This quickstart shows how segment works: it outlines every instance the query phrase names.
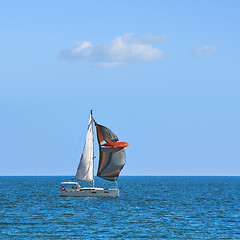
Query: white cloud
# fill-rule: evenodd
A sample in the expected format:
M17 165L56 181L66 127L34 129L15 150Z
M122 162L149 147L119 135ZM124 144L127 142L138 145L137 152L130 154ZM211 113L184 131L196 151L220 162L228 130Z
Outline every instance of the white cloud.
M195 55L200 56L200 57L203 56L207 55L212 54L216 51L216 46L206 46L208 45L200 47L199 47L194 50Z
M126 35L115 38L111 43L107 44L98 45L94 45L90 42L78 42L74 45L72 49L65 49L60 52L60 58L65 60L74 61L91 61L96 63L100 66L105 67L114 67L131 62L148 61L153 61L164 57L166 54L165 52L153 46L149 43L156 42L161 42L166 40L169 38L165 35L161 36L150 36L139 38L133 38L131 34L124 34Z

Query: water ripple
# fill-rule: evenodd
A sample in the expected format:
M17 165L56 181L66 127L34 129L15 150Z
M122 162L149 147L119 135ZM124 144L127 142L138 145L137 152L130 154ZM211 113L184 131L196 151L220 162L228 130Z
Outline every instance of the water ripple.
M146 239L240 239L240 202L240 177L119 177L120 198L59 198L59 182L69 180L64 177L0 177L0 226L2 233L0 238L5 239L110 239ZM96 185L108 184L96 180Z

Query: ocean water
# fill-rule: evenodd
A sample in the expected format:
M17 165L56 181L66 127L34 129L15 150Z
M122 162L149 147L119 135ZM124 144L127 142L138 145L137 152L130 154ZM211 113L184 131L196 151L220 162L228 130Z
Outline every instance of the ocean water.
M240 177L123 177L119 177L120 198L81 198L59 197L60 182L73 179L70 177L0 177L0 239L139 239L143 238L150 239L240 239ZM99 187L103 185L110 186L106 181L96 179L96 183Z

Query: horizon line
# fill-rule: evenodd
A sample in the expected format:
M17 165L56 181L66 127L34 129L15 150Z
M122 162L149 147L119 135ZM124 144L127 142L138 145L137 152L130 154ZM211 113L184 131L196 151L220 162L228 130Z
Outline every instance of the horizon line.
M240 175L121 175L123 176L118 176L121 177L240 177ZM0 175L0 177L72 177L75 175ZM93 177L98 177L96 176L95 176Z

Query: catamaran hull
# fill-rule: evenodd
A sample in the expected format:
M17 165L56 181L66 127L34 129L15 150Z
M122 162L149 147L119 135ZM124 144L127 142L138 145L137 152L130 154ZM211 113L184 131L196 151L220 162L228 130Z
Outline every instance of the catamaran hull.
M113 189L93 188L89 188L83 189L85 188L79 188L81 189L77 189L71 190L73 189L67 189L63 191L60 192L60 196L63 197L118 197L119 195L119 189Z

